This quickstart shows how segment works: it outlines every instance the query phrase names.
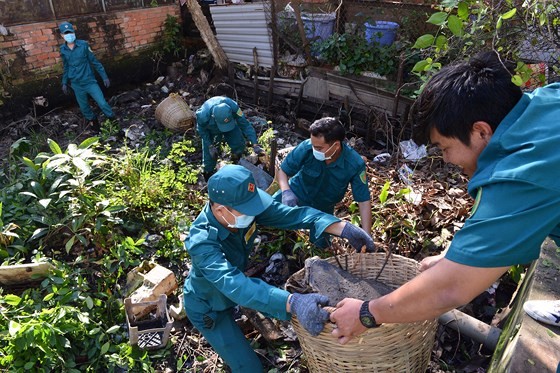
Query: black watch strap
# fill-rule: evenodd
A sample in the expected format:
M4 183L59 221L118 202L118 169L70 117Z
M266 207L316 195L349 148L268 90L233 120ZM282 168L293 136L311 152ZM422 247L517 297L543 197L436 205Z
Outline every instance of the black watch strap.
M379 326L376 321L374 316L370 313L369 308L369 301L364 301L360 309L360 313L359 315L360 321L365 327L370 328L374 328Z

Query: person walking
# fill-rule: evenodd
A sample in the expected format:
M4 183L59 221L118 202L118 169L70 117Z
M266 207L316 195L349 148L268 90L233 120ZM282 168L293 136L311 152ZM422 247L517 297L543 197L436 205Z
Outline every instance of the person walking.
M73 90L75 96L81 111L84 117L87 122L87 126L95 131L100 131L100 124L98 119L90 107L88 100L88 96L92 97L104 114L107 119L113 120L115 116L111 107L106 101L92 69L92 65L100 76L106 88L110 87L110 81L102 64L98 61L90 47L86 41L76 39L75 30L72 24L68 22L63 22L58 26L65 43L59 47L63 65L62 90L65 95L69 94L69 88Z

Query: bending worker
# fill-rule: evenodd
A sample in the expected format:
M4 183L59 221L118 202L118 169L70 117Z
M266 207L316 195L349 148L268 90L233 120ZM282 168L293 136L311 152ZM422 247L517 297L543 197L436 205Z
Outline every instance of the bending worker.
M64 22L59 25L59 29L65 42L60 48L60 53L63 64L62 89L64 94L68 94L68 86L73 90L81 111L88 124L86 125L99 132L100 125L97 117L92 110L88 102L88 95L92 97L103 112L107 119L114 120L114 114L110 106L106 101L98 84L91 66L93 65L95 69L101 77L106 88L110 87L110 82L103 66L97 59L86 41L82 40L76 40L75 31L72 24L68 22Z
M373 300L343 299L330 317L337 326L332 333L343 344L364 331L381 323L412 322L435 318L447 311L467 303L485 290L514 265L528 263L538 258L543 240L548 236L560 243L560 121L560 83L555 83L525 94L512 81L515 64L502 59L492 51L479 54L468 61L444 67L427 84L413 107L414 121L428 134L433 144L442 150L444 161L460 166L469 179L468 191L475 200L471 214L460 231L456 233L444 257L432 261L422 273L388 295Z
M265 153L258 143L256 133L253 127L245 117L241 110L236 102L229 98L221 96L217 96L209 99L196 111L197 130L202 139L203 161L203 175L206 180L214 173L218 157L218 150L220 144L224 139L231 149L232 153L232 160L236 163L246 150L246 142L248 141L253 145L253 149L256 154L261 155Z
M292 294L268 284L260 279L247 277L244 273L258 232L256 224L285 229L308 229L313 227L318 235L324 231L347 239L357 251L365 246L367 251L373 251L374 244L370 236L358 227L312 208L290 208L275 201L265 192L257 188L251 172L239 165L226 165L208 180L209 202L193 223L185 243L192 262L192 267L184 285L184 303L186 312L193 325L198 329L233 372L263 372L261 363L232 316L235 305L257 310L271 317L286 320L295 314L303 327L313 335L319 335L329 314L319 306L327 305L328 298L319 294Z
M354 199L358 203L362 229L371 235L372 218L371 211L371 199L366 172L366 164L360 155L353 149L343 142L346 136L344 128L337 118L327 117L315 121L309 129L311 135L309 139L302 142L290 152L282 163L277 175L280 190L272 197L288 206L309 206L330 214L334 212L335 205L343 199L350 183ZM328 236L324 236L315 244L320 247L328 246Z

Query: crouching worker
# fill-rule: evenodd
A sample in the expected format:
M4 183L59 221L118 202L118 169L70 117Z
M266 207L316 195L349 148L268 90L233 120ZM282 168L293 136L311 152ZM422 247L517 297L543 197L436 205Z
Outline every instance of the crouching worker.
M314 229L316 236L325 232L345 238L358 252L364 245L367 251L374 251L374 244L370 236L361 229L349 223L310 207L291 208L273 200L271 196L257 188L251 172L239 165L226 165L208 180L209 202L193 223L185 244L192 261L192 267L184 285L184 304L187 315L193 325L198 329L233 372L263 372L262 364L234 320L232 310L237 305L256 310L270 317L286 320L295 314L302 325L311 335L318 335L329 317L327 312L320 307L328 304L328 298L319 294L293 294L270 285L258 278L249 278L244 274L257 233L256 224L285 229Z
M247 141L252 144L254 152L259 155L263 155L264 151L261 146L257 143L257 136L255 130L243 114L237 103L228 97L217 96L209 99L196 111L197 130L202 139L203 161L203 175L206 181L215 172L218 156L218 151L220 143L225 140L231 149L232 153L232 160L236 163L246 150L246 145Z

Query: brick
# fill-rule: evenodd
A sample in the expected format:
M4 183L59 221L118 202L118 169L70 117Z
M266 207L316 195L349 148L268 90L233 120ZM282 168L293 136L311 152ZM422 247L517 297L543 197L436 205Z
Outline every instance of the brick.
M43 53L39 55L38 56L38 60L41 61L49 60L49 53Z
M44 35L41 34L41 35L35 37L35 41L38 42L45 42L51 39L48 36Z
M34 71L35 69L34 73L37 73L37 69L39 69L45 66L45 62L43 61L37 61L32 64Z
M9 61L13 61L17 59L17 55L15 53L12 53L4 55L5 60Z

